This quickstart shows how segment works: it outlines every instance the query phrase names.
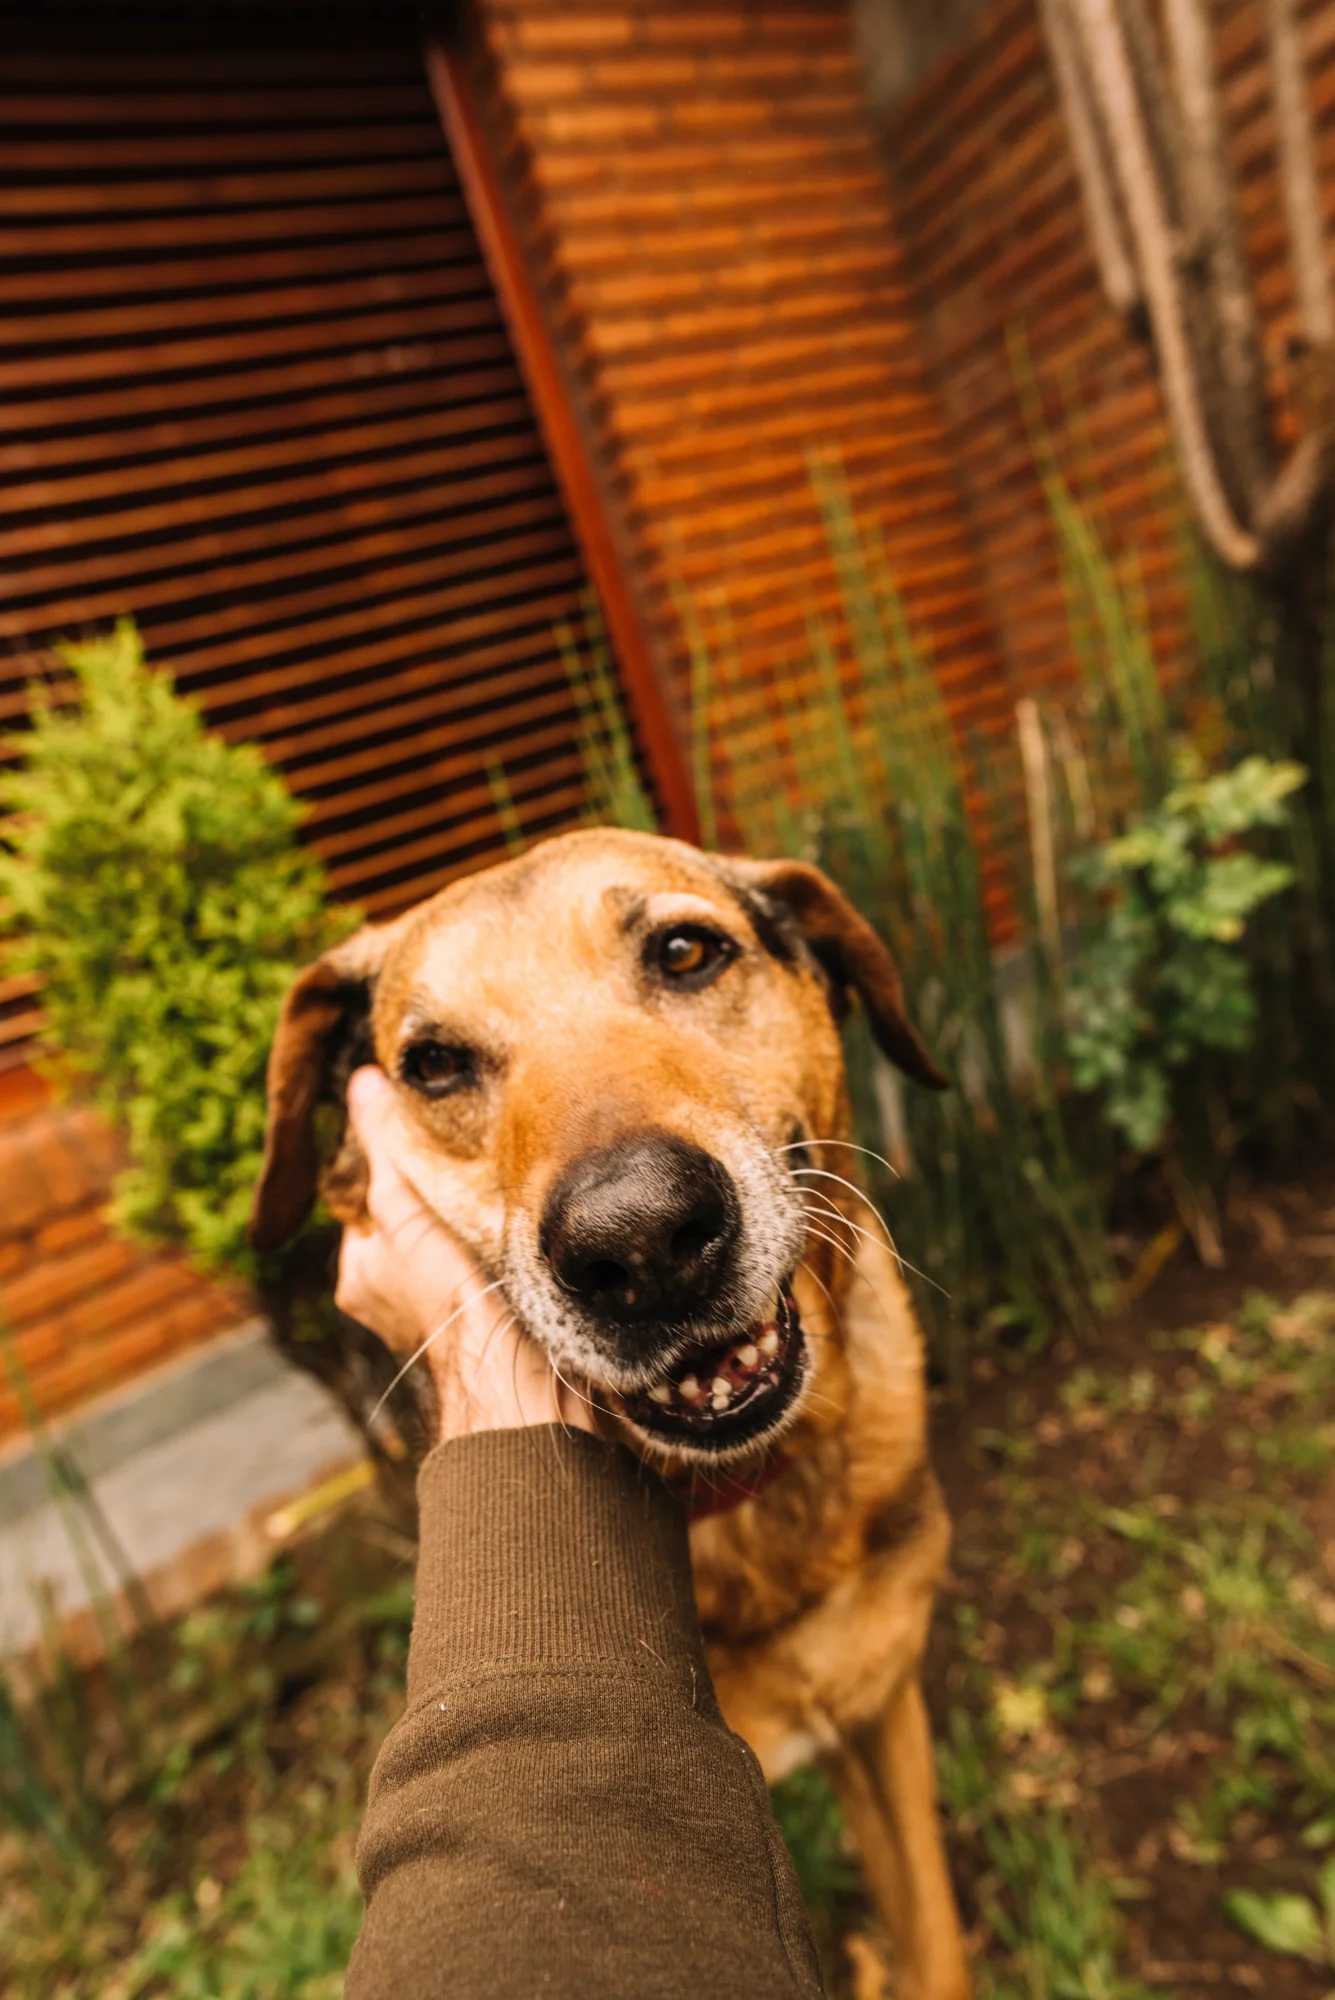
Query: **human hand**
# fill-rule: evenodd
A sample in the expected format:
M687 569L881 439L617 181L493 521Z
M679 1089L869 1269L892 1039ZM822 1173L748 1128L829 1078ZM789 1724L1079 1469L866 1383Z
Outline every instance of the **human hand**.
M405 1361L422 1351L435 1382L440 1409L442 1441L478 1431L560 1422L570 1427L594 1430L591 1406L557 1378L544 1351L518 1327L500 1290L487 1284L473 1258L420 1199L396 1167L389 1149L395 1094L383 1071L369 1066L354 1071L347 1090L349 1119L368 1162L367 1224L343 1231L335 1303L375 1332Z

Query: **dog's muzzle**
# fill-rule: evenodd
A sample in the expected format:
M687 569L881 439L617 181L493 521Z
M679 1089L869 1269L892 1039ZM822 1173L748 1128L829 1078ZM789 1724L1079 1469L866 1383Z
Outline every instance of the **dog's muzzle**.
M741 1203L732 1177L720 1161L689 1140L652 1127L582 1155L555 1182L544 1205L539 1242L553 1276L585 1320L594 1344L619 1366L650 1378L637 1391L619 1391L623 1412L637 1428L663 1446L694 1455L741 1451L772 1433L794 1403L805 1372L805 1350L797 1307L786 1282L778 1285L759 1320L743 1304L737 1259L743 1239Z

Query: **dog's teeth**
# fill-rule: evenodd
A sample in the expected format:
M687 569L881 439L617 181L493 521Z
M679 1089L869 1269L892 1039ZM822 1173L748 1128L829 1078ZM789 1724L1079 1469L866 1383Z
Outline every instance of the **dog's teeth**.
M780 1338L777 1328L770 1326L762 1336L758 1344L760 1353L767 1358L772 1358L778 1351L780 1343Z
M658 1404L664 1406L670 1405L672 1398L672 1390L668 1384L660 1382L651 1386L647 1392L650 1398Z
M692 1374L680 1379L678 1386L681 1396L689 1401L696 1401L702 1393L698 1380Z
M759 1359L759 1349L755 1344L747 1343L738 1349L735 1357L740 1366L747 1370L751 1370L756 1366Z
M731 1385L727 1379L721 1376L716 1376L709 1385L715 1399L722 1397L725 1401L730 1398L732 1392Z
M715 1394L712 1399L712 1408L716 1413L722 1411L728 1407L731 1398L724 1394Z

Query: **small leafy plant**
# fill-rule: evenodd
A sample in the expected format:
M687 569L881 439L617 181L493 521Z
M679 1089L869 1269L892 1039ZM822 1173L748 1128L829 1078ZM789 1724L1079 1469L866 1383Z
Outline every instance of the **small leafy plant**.
M1243 1933L1276 1955L1295 1957L1335 1973L1335 1856L1324 1864L1318 1876L1316 1900L1296 1892L1261 1893L1242 1889L1226 1891L1222 1899L1226 1914Z
M1162 1144L1172 1115L1174 1075L1203 1050L1242 1052L1256 1029L1256 1006L1246 957L1239 949L1251 913L1294 880L1290 864L1256 854L1237 843L1257 830L1285 824L1285 801L1306 779L1302 766L1251 755L1229 771L1206 777L1187 766L1160 806L1144 814L1119 836L1077 858L1072 871L1107 907L1102 934L1086 942L1068 987L1068 1037L1077 1088L1101 1091L1107 1117L1137 1152L1149 1153Z
M1287 824L1287 800L1306 780L1297 763L1250 755L1230 769L1207 776L1189 752L1161 803L1140 813L1120 835L1074 857L1071 874L1093 903L1097 920L1086 926L1066 987L1067 1043L1075 1088L1099 1094L1105 1116L1133 1152L1144 1157L1177 1143L1186 1172L1209 1179L1204 1154L1226 1159L1218 1116L1203 1142L1199 1133L1201 1088L1211 1056L1243 1054L1257 1033L1257 1006L1245 933L1254 912L1293 883L1293 867L1243 844L1258 832ZM1192 1213L1204 1212L1199 1193Z
M244 1231L265 1135L264 1070L281 997L295 971L353 925L351 913L326 910L322 868L296 841L302 810L255 747L230 745L207 730L195 706L176 692L168 675L150 670L134 623L123 619L108 636L59 650L77 685L77 705L62 705L46 687L33 688L33 728L6 746L18 767L0 774L0 810L12 815L0 867L9 967L36 973L42 981L51 1042L66 1068L89 1081L94 1098L127 1132L131 1164L115 1190L119 1220L136 1233L182 1243L204 1266L249 1269Z

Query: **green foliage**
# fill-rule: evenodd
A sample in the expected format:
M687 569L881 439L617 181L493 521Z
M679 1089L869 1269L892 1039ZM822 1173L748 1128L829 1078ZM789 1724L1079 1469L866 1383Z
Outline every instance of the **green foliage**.
M1261 1893L1242 1889L1226 1891L1221 1899L1227 1914L1242 1932L1276 1955L1297 1957L1335 1970L1335 1861L1329 1861L1318 1877L1318 1904L1301 1894L1290 1892Z
M996 1941L979 1970L984 2000L1129 1989L1129 1962L1156 1958L1183 1923L1181 1871L1157 1866L1162 1849L1201 1874L1195 1900L1209 1908L1225 1880L1246 1886L1224 1900L1237 1927L1269 1949L1308 1951L1325 1935L1335 1864L1323 1855L1313 1895L1293 1896L1335 1834L1335 1603L1319 1540L1304 1523L1322 1477L1279 1447L1325 1426L1335 1382L1335 1294L1312 1291L1284 1305L1256 1293L1205 1327L1160 1332L1123 1359L1088 1360L1048 1386L1028 1377L996 1392L971 1454L984 1499L959 1517L953 1563L959 1581L952 1656L943 1676L950 1712L937 1754L958 1879ZM1220 1480L1213 1449L1200 1452L1203 1389L1233 1476ZM1111 1792L1118 1773L1154 1772L1146 1789ZM1136 1904L1134 1928L1118 1905Z
M109 637L61 649L77 685L78 707L66 708L35 687L32 730L7 746L22 765L0 778L0 806L12 814L9 854L0 854L0 888L17 941L5 954L10 967L41 977L51 1040L67 1068L89 1080L96 1101L126 1128L132 1165L116 1187L118 1216L131 1230L181 1243L204 1265L248 1268L244 1229L263 1146L265 1064L282 994L297 968L352 926L350 914L326 912L321 867L296 844L301 811L256 748L231 746L205 728L194 705L176 694L168 676L149 671L135 626L123 619Z
M838 1804L826 1778L813 1767L801 1769L774 1786L770 1794L774 1813L805 1899L812 1912L829 1909L856 1890L859 1880L858 1866Z
M1007 1955L1007 1963L984 1974L983 1992L992 2000L1141 2000L1145 1990L1122 1973L1126 1943L1110 1884L1096 1864L1086 1837L1061 1809L1036 1806L1012 1792L1006 1780L1014 1749L994 1716L980 1716L960 1704L951 1713L948 1732L938 1747L937 1766L946 1816L975 1841L983 1867L978 1896L985 1920Z
M1160 1149L1169 1133L1176 1076L1208 1051L1240 1054L1249 1047L1256 1027L1256 1004L1243 935L1252 912L1293 882L1292 865L1238 847L1239 840L1256 830L1284 825L1287 797L1306 780L1302 766L1251 755L1229 770L1205 777L1188 765L1160 805L1140 815L1118 836L1074 859L1073 876L1099 902L1101 920L1082 941L1067 983L1068 1044L1076 1088L1100 1092L1107 1118L1137 1153Z
M234 1879L220 1891L207 1876L192 1895L180 1890L163 1899L150 1914L147 1939L121 1971L117 1990L126 2000L169 1993L173 2000L322 2000L342 2000L347 1963L361 1923L363 1907L350 1852L349 1802L324 1786L309 1786L286 1802L284 1812L256 1816L248 1828L249 1849Z
M413 1599L410 1582L354 1530L305 1547L247 1585L209 1602L172 1627L122 1642L144 1696L142 1727L129 1727L123 1699L104 1671L76 1672L53 1628L46 1649L50 1677L19 1706L0 1679L0 1990L18 2000L163 2000L336 2000L363 1911L351 1859L371 1762L400 1705Z

